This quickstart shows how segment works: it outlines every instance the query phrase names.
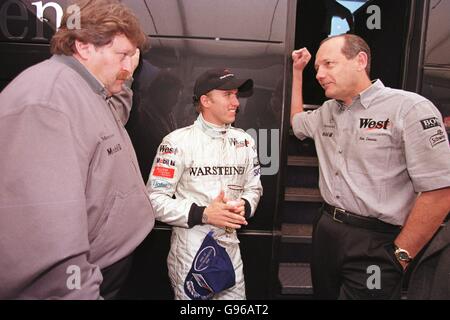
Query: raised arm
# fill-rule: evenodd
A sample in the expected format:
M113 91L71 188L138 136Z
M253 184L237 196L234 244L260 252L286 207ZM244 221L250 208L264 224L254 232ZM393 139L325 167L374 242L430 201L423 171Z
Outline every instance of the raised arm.
M303 71L311 57L311 55L305 47L301 49L292 51L293 69L292 91L291 104L291 113L290 120L292 126L292 122L294 115L300 112L303 112L303 97L302 93Z

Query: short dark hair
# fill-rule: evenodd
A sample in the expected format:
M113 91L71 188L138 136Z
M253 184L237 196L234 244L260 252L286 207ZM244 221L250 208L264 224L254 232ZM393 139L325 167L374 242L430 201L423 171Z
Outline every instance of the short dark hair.
M352 34L340 34L342 35L337 35L329 37L323 40L320 44L321 45L327 41L334 38L344 38L344 43L341 49L342 54L348 59L352 59L356 57L360 52L366 53L367 57L367 65L365 69L367 75L370 77L371 63L371 51L369 46L365 40L359 36Z
M81 28L68 28L67 23L70 14L66 12L63 17L60 29L56 32L51 41L51 50L52 54L72 55L76 52L75 45L76 40L86 43L90 43L97 47L104 46L110 44L116 35L121 34L125 35L130 41L134 45L144 51L148 48L148 38L142 30L139 21L133 12L123 4L116 0L79 0L74 2L80 9L80 16Z
M202 109L202 105L201 105L199 100L193 100L193 105L195 109L195 110L197 113L201 113Z

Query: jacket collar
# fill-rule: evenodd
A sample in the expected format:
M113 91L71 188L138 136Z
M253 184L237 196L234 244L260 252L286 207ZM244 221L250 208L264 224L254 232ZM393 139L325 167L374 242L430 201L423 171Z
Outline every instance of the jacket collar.
M221 138L225 137L226 134L231 125L224 125L222 126L216 125L206 121L203 117L201 113L200 113L197 119L194 124L196 126L206 134L211 137L214 138Z
M105 87L93 76L85 66L80 63L77 59L72 56L60 55L53 55L50 59L64 64L65 64L79 74L88 84L94 92L100 95L105 99L109 98L109 94Z

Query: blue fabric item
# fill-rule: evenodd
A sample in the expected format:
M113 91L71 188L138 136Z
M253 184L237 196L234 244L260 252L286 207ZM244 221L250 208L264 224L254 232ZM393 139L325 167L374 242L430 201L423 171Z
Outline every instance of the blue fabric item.
M214 295L235 285L235 271L229 256L225 249L217 243L213 236L213 231L210 231L205 237L195 257L191 268L185 280L184 287L185 293L193 300L210 300Z

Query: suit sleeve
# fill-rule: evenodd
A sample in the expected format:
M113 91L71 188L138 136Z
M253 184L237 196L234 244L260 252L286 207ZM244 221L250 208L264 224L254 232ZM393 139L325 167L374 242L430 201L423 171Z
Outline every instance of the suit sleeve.
M246 178L244 186L244 191L242 197L246 202L245 208L246 206L245 215L247 219L253 216L255 212L260 199L263 193L263 189L260 180L261 173L261 169L258 157L256 146L253 137L249 136L246 138L250 140L250 144L248 148L248 153L246 172L245 171Z
M189 216L191 209L195 205L192 200L188 199L175 198L174 194L179 183L185 168L183 160L183 151L177 143L171 139L170 135L165 137L159 147L151 169L149 178L147 184L147 188L152 205L156 213L156 219L162 222L175 226L188 228L193 226L189 224Z
M3 151L0 160L0 251L2 255L0 262L0 299L97 299L102 278L98 266L88 263L89 248L87 216L84 191L85 185L81 172L83 171L76 151L76 143L69 119L61 113L44 106L31 105L23 108L17 107L17 113L0 117L0 142Z

